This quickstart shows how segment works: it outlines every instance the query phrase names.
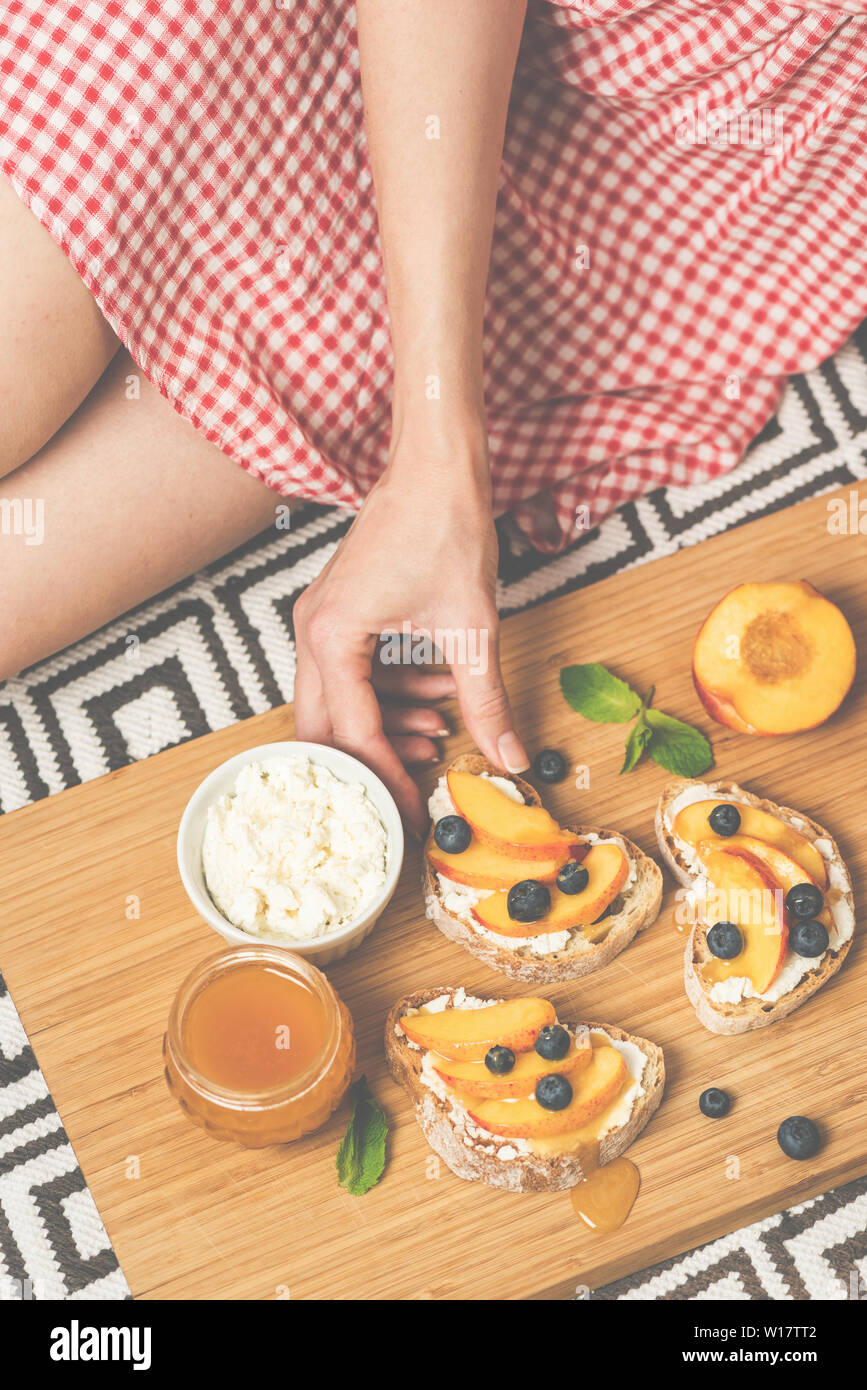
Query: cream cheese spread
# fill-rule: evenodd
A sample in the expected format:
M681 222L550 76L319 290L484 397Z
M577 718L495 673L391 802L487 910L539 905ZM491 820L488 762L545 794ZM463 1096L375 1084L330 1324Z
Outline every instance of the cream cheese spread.
M622 1094L597 1136L599 1140L612 1130L621 1126L627 1122L638 1098L644 1094L642 1080L648 1060L646 1054L635 1044L628 1039L620 1040L612 1038L604 1029L596 1028L593 1032L602 1034L610 1045L622 1054L624 1058L632 1083Z
M328 769L303 757L289 757L266 762L251 762L241 769L231 791L209 806L202 853L205 881L215 905L231 923L254 936L268 940L310 940L322 937L359 917L386 881L387 833L362 783L345 783Z

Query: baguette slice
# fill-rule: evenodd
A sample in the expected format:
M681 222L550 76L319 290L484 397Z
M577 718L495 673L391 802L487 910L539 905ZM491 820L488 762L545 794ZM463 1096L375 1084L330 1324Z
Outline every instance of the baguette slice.
M414 1104L416 1118L431 1148L440 1156L455 1175L469 1181L481 1181L492 1187L517 1192L550 1192L571 1189L586 1177L580 1152L547 1156L523 1151L515 1152L522 1141L498 1138L471 1125L472 1133L466 1130L466 1113L446 1098L441 1098L419 1079L425 1050L412 1045L398 1025L400 1017L446 994L452 999L459 992L450 986L419 991L400 1000L388 1014L385 1032L385 1053L392 1077L407 1091ZM608 1024L588 1023L587 1028L604 1030L614 1040L632 1042L648 1058L641 1081L643 1093L637 1096L628 1120L602 1137L597 1159L600 1166L621 1155L649 1122L662 1100L665 1077L663 1051L651 1042ZM499 1158L500 1151L510 1151L514 1156Z
M445 936L461 945L492 968L516 980L535 983L555 983L582 977L606 965L628 945L637 933L652 924L660 910L663 883L660 868L634 844L617 832L589 827L563 827L579 838L589 833L618 843L635 869L635 878L614 900L609 918L610 928L599 943L588 943L577 928L571 932L569 941L562 949L543 956L534 954L529 946L510 946L506 937L497 940L469 922L447 910L438 876L425 854L422 881L427 916ZM508 776L480 755L462 755L450 765L450 770L507 777L520 791L526 804L540 806L541 799L533 787L517 776Z
M733 1035L766 1026L790 1014L820 989L841 967L851 946L852 936L827 950L814 967L788 992L774 1003L754 997L733 1004L711 1000L709 989L699 974L699 967L711 958L706 944L704 925L698 921L692 928L685 948L684 977L686 994L703 1026L715 1034ZM707 792L707 799L720 799L752 806L772 814L812 840L827 842L829 849L825 857L835 901L843 901L854 918L854 908L851 878L837 844L826 829L802 813L757 796L732 781L705 782L701 779L679 779L666 785L661 795L656 814L656 834L663 859L681 884L688 888L695 887L697 876L684 857L682 846L672 834L670 808L677 797L687 788L695 787Z

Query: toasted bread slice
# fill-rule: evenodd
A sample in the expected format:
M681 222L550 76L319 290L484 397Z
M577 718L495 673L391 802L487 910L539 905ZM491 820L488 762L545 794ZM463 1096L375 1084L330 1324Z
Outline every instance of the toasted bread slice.
M468 917L448 911L439 877L425 854L422 881L427 915L441 932L493 968L516 980L535 983L555 983L582 977L606 965L628 945L637 933L652 924L658 915L662 897L662 875L658 866L633 843L617 832L595 828L570 826L563 827L580 839L591 834L600 840L615 841L630 860L630 880L609 908L609 928L601 942L590 943L579 928L571 929L567 943L560 949L540 956L528 944L510 945L508 938L487 930ZM534 788L518 776L508 776L480 755L462 755L451 764L449 769L506 778L516 786L527 804L537 806L543 803Z
M456 1176L469 1181L481 1181L490 1186L516 1192L560 1191L574 1187L586 1177L580 1152L546 1155L532 1151L526 1140L500 1138L475 1127L463 1107L450 1096L436 1093L421 1077L425 1051L409 1042L399 1025L400 1018L441 997L449 997L447 1007L454 1007L455 998L465 997L462 990L446 987L419 991L400 1000L388 1014L385 1032L385 1051L391 1075L409 1093L414 1105L416 1118L429 1144ZM633 1044L646 1058L640 1084L627 1119L601 1136L596 1160L600 1166L621 1155L646 1125L661 1102L665 1078L663 1052L657 1045L608 1024L589 1023L584 1026L605 1032L612 1041ZM574 1030L578 1024L566 1025Z
M854 905L851 878L837 844L826 829L800 812L757 796L732 781L706 782L700 779L679 779L665 785L656 813L656 833L662 857L683 887L694 888L701 877L688 861L689 846L672 835L672 805L691 787L706 794L708 800L719 799L751 806L776 816L816 844L826 865L830 885L824 899L832 911L837 929L831 936L829 948L788 991L773 1001L757 995L733 1003L714 1000L700 974L700 966L711 958L705 939L705 923L694 923L685 948L684 975L686 993L701 1023L714 1034L737 1034L766 1026L790 1014L818 991L840 968L850 948L854 929ZM849 922L848 937L839 925ZM802 959L787 951L787 958Z

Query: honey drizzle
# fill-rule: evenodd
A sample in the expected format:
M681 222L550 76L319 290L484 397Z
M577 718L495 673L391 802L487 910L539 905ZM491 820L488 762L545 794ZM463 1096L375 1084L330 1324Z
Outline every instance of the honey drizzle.
M621 1228L631 1210L640 1188L640 1174L634 1163L627 1158L619 1157L600 1167L595 1167L582 1182L572 1189L570 1197L575 1214L597 1234L607 1234ZM582 1152L582 1168L584 1156Z

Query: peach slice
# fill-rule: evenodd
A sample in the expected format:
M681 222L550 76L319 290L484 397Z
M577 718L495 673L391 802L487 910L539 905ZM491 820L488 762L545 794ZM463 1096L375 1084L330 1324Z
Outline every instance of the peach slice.
M620 1104L624 1093L632 1085L632 1077L627 1071L619 1089L593 1117L576 1128L558 1135L534 1138L532 1146L535 1153L554 1156L582 1150L584 1161L594 1165L599 1157L596 1148L599 1133L614 1117L614 1111ZM594 1048L611 1047L611 1041L605 1034L591 1033L591 1043Z
M499 1076L491 1073L482 1061L454 1061L435 1059L435 1072L449 1086L465 1095L487 1099L496 1099L530 1097L542 1075L555 1073L567 1075L571 1078L591 1064L593 1052L589 1035L586 1031L573 1040L565 1057L556 1061L546 1060L532 1050L519 1054L511 1073Z
M842 612L807 581L742 583L723 598L709 615L697 636L693 654L693 675L696 691L709 714L721 724L742 732L775 735L813 728L828 719L842 703L855 677L856 651L852 632Z
M811 841L777 817L759 808L737 803L741 820L738 834L775 846L801 867L806 877L822 889L826 886L827 872L824 859ZM702 840L718 840L720 844L726 844L728 837L715 837L709 825L709 816L716 806L724 804L722 800L707 800L693 803L682 808L675 818L673 825L674 834L694 847Z
M604 1109L619 1091L628 1075L625 1060L619 1051L612 1047L594 1048L590 1064L573 1079L573 1096L568 1106L558 1111L546 1110L533 1099L483 1101L468 1108L469 1116L480 1128L504 1137L531 1137L562 1134L579 1128Z
M718 898L709 917L709 926L716 920L732 921L740 927L745 945L738 956L731 960L712 958L703 964L702 971L706 979L713 983L735 976L748 977L757 993L763 993L773 983L783 963L788 935L782 900L782 887L761 860L742 848L703 840L697 849Z
M530 997L509 1000L479 1008L465 1009L451 1007L437 1013L421 1012L400 1018L400 1026L410 1040L446 1059L457 1061L482 1061L494 1043L508 1047L516 1053L530 1051L541 1029L556 1022L556 1012L552 1004L543 999Z
M452 770L447 773L448 790L458 813L466 819L477 839L504 853L517 855L524 859L549 859L557 856L564 846L574 842L574 836L564 831L544 808L514 801L489 779L472 773Z
M551 909L540 921L528 924L513 920L508 913L508 891L497 892L477 903L471 910L473 917L482 925L505 936L526 937L562 931L580 926L590 928L614 899L627 879L629 867L627 857L617 844L590 845L583 862L589 874L588 884L582 892L572 895L564 894L554 885L551 891Z
M765 866L784 895L794 886L806 882L812 883L821 890L825 887L824 879L820 882L806 872L801 864L796 862L776 846L749 836L738 834L729 838L723 842L725 849L732 854L738 851L750 856ZM825 907L818 915L818 920L822 921L830 931L833 923L829 910Z
M547 883L554 882L561 865L571 858L581 858L584 850L580 844L564 844L556 857L545 859L523 859L512 853L504 853L474 838L465 851L459 854L452 854L439 849L431 833L426 845L426 854L433 868L455 882L479 889L495 889L507 888L523 879L534 878Z

